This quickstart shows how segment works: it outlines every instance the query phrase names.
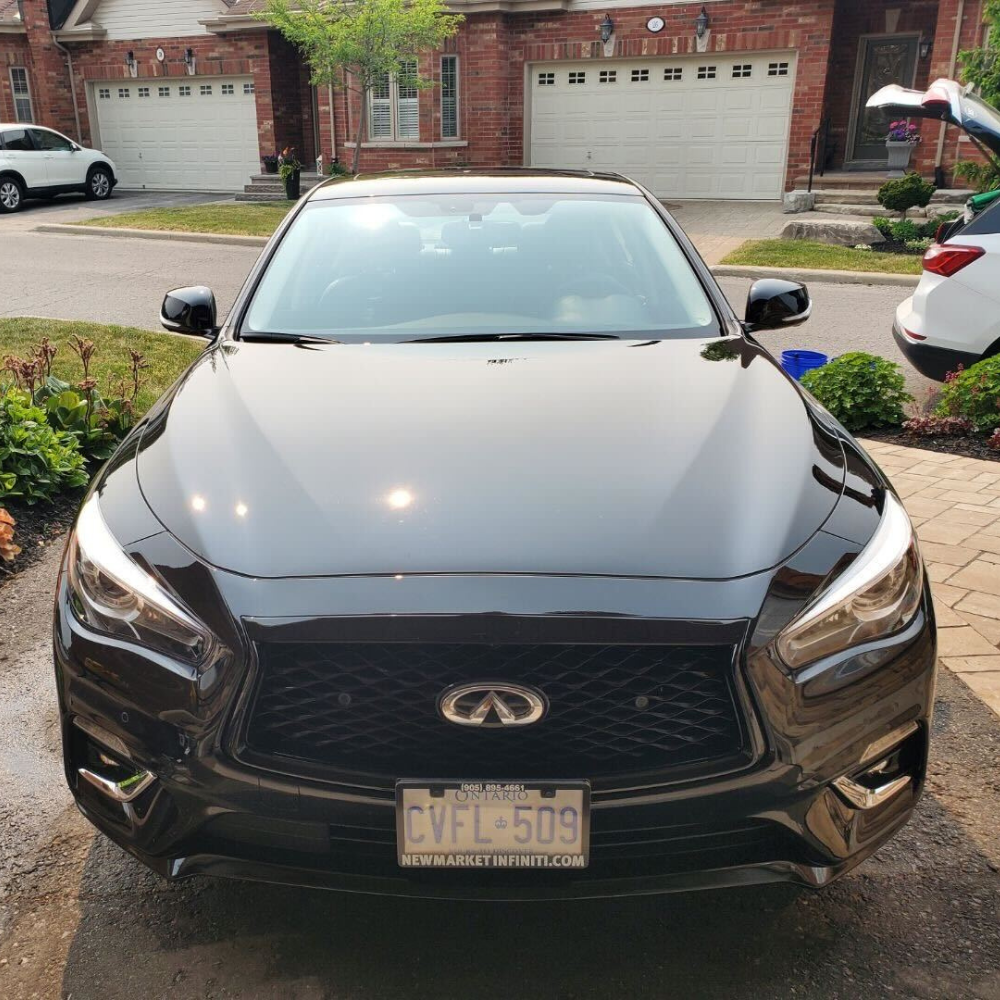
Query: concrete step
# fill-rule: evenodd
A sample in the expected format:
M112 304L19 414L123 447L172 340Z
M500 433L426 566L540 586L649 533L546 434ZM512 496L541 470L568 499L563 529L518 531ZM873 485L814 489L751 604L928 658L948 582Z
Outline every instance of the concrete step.
M827 173L821 176L817 174L813 179L813 188L827 190L852 190L863 189L876 190L887 178L885 172L874 172L864 171L860 172ZM804 189L808 186L808 174L798 175L795 181L796 187ZM924 178L929 180L933 178Z
M891 212L878 205L818 204L812 210L817 213L841 216L873 218L879 216L895 219L902 218L901 213ZM933 203L925 209L915 208L907 212L907 217L916 220L922 220L956 210L958 206L951 205L944 203Z
M236 194L234 200L238 202L277 202L285 201L284 193L254 191L250 190Z
M817 205L869 205L881 208L878 204L876 189L870 190L830 190L813 188ZM947 205L957 207L963 205L973 192L965 189L941 189L936 191L931 201L931 205Z

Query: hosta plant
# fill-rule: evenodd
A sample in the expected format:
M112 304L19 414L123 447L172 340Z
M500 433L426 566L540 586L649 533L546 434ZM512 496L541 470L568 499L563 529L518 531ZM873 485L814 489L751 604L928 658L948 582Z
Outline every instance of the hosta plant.
M904 418L903 406L914 398L906 391L904 378L898 365L888 360L863 352L849 352L802 376L801 384L837 419L850 431L900 425Z

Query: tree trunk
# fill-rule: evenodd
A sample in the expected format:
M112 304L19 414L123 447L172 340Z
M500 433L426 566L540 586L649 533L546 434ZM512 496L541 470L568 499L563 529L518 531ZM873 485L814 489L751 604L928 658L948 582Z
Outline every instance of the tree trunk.
M358 126L356 130L355 141L355 147L353 152L352 167L352 174L356 176L359 172L359 167L361 148L367 114L367 89L362 86L360 97L360 109Z

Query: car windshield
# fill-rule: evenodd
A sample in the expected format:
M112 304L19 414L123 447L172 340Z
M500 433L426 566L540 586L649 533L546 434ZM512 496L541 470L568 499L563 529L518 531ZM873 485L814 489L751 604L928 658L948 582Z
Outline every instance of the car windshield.
M404 341L454 337L602 335L644 339L719 335L719 322L701 284L669 228L641 196L500 195L431 195L316 201L306 207L284 235L257 288L241 329L241 335L323 337L343 341Z

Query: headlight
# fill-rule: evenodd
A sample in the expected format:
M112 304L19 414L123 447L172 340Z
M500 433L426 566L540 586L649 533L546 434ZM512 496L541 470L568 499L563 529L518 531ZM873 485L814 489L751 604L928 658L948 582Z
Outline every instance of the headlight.
M894 634L906 626L919 608L923 587L923 568L908 516L898 500L888 492L882 519L872 539L843 574L793 621L777 638L776 649L783 662L793 668L798 668L849 648Z
M95 495L84 506L79 516L68 554L68 579L73 608L80 619L95 629L115 637L149 646L194 664L204 663L214 652L217 643L211 632L172 598L151 575L126 555L105 524Z

